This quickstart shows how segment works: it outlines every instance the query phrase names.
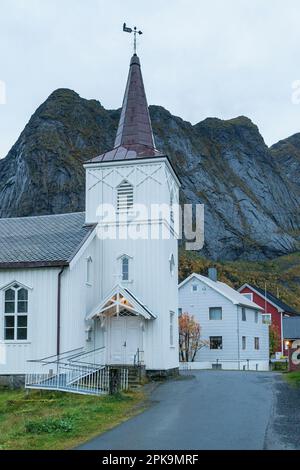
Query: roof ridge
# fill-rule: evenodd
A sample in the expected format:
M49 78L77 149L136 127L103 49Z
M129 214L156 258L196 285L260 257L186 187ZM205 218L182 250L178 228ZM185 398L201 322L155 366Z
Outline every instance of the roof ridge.
M0 217L0 222L4 220L10 220L8 221L17 220L26 220L31 219L42 218L55 217L72 215L79 214L85 214L85 211L79 211L77 212L73 212L57 214L46 214L31 216L11 217Z

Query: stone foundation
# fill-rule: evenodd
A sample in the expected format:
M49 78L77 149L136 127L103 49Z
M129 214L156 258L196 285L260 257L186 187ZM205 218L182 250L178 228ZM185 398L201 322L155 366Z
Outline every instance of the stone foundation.
M25 375L0 375L0 388L7 388L13 390L13 389L17 389L24 388L25 384Z
M174 368L166 370L146 370L146 377L153 381L158 380L165 380L174 378L179 376L179 367L175 368Z

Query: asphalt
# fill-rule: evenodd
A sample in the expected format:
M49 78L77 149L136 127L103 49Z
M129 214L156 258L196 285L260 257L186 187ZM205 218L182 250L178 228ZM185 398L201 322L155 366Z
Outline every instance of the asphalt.
M278 411L279 397L283 394L289 395L289 388L282 380L280 374L268 372L206 371L195 371L191 373L185 373L181 379L166 382L156 388L151 395L151 405L146 411L104 434L79 447L82 450L183 450L260 450L268 448L285 448ZM288 406L285 411L289 414ZM298 445L296 441L292 446Z

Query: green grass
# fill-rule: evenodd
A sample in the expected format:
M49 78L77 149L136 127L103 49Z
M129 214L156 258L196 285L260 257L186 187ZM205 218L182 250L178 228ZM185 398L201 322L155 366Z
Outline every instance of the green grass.
M132 392L124 393L114 396L103 396L99 397L53 392L45 392L33 391L28 394L24 391L0 391L0 450L38 450L69 449L91 438L108 430L146 408L143 392Z
M300 386L300 371L293 371L295 372L290 372L286 374L284 374L284 377L288 383L292 386L296 388L299 388Z

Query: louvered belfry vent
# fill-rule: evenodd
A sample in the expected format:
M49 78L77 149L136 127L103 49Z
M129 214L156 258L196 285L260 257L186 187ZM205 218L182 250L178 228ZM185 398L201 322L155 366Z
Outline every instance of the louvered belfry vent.
M124 181L118 186L117 191L117 209L119 212L128 211L133 207L133 187L129 182L125 181Z

